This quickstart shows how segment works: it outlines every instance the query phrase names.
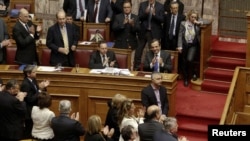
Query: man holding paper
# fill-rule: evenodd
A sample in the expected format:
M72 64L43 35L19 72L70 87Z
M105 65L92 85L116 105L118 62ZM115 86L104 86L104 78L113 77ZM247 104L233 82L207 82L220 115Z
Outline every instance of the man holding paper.
M113 51L108 50L108 47L106 42L101 42L97 51L93 52L90 57L89 66L90 69L102 69L107 67L111 67L118 68L118 65L115 54Z

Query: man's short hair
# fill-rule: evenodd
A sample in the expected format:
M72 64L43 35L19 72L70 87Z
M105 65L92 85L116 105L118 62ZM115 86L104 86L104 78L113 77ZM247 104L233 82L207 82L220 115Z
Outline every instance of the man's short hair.
M23 73L25 76L26 78L28 75L29 74L35 69L36 69L37 66L33 65L26 65L24 69L23 68Z
M69 114L71 111L71 102L68 100L61 100L59 103L59 112L62 113Z
M121 131L122 139L123 137L124 141L129 141L131 138L132 133L133 135L133 131L134 127L132 125L128 125L124 127L123 127Z

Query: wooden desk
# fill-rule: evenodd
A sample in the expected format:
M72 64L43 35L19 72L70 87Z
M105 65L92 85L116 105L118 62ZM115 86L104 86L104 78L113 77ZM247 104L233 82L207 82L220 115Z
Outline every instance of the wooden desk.
M136 106L141 106L140 93L143 87L147 86L151 82L150 78L148 78L141 76L118 76L95 74L89 74L89 69L85 68L81 68L77 74L74 68L66 68L60 72L37 72L37 79L40 83L40 80L48 79L52 82L48 88L48 92L52 95L52 99L53 99L51 108L58 116L58 104L60 100L65 99L69 99L72 103L72 112L79 111L80 115L80 120L84 125L86 127L87 120L90 115L99 114L104 124L108 108L107 101L111 100L116 93L120 93L125 95L130 98L135 102ZM169 101L170 108L169 115L174 117L175 113L175 93L177 84L177 80L178 74L163 74L164 77L163 84L167 89L167 94ZM0 78L2 78L5 84L10 78L14 78L22 82L24 75L23 77L22 71L18 70L18 66L0 65ZM139 72L131 72L135 75Z

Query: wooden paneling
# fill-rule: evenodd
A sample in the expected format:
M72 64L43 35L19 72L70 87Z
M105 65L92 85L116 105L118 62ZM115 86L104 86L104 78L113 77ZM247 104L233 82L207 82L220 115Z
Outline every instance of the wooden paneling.
M80 116L80 120L86 127L86 123L89 116L93 114L97 114L101 116L102 121L105 121L106 114L108 109L107 102L112 99L113 96L118 93L123 94L130 98L135 102L136 106L141 107L140 97L140 93L143 87L147 86L152 81L148 78L141 76L137 76L137 72L131 72L136 76L123 76L103 75L89 74L89 69L81 68L77 74L74 68L66 68L60 72L37 72L37 78L39 82L45 79L49 79L51 83L47 90L52 95L53 103L51 109L58 115L58 104L59 100L65 99L69 99L72 103L72 112L76 112L79 111ZM178 74L163 74L164 79L162 85L167 88L167 96L169 100L170 109L169 116L175 116L175 93L177 84L177 80ZM15 78L21 82L23 79L23 75L22 71L18 70L18 66L0 65L0 78L3 78L4 83L11 78Z

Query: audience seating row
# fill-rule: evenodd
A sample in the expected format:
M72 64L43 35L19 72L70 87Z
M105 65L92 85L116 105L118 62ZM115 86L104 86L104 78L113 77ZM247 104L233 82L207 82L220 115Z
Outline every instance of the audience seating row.
M131 50L112 48L109 49L112 50L116 53L116 58L120 68L130 68L131 66ZM95 48L91 47L93 48L78 48L75 53L75 56L76 64L80 64L78 65L83 68L88 68L89 59L91 54L95 49ZM51 50L47 48L39 48L38 51L39 52L41 53L40 58L40 65L45 66L49 66L50 54ZM7 53L6 54L6 63L9 64L15 65L15 59L16 47L9 47L7 48L6 49ZM173 73L178 73L178 53L177 51L173 51L165 50L171 54L171 58L173 66L172 74ZM142 68L141 71L143 71Z

